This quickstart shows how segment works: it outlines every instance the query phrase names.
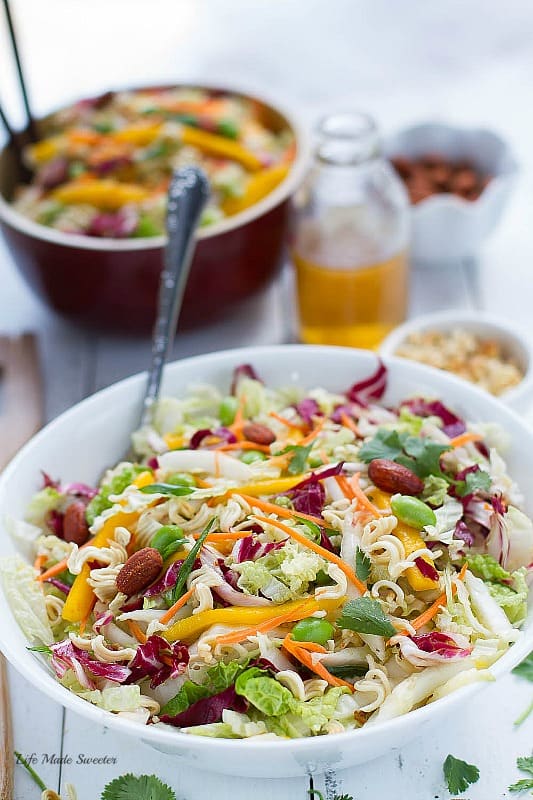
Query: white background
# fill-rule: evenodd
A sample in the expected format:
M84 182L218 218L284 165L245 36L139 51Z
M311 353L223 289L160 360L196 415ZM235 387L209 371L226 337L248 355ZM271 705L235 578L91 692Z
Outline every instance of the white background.
M533 333L531 318L533 294L533 116L531 94L533 83L533 4L528 0L425 1L411 0L145 0L12 0L35 109L39 113L76 97L115 87L170 80L203 80L231 84L275 96L309 121L329 109L352 107L371 111L386 132L419 120L436 119L495 128L509 139L522 166L522 176L503 224L491 238L477 264L456 264L438 272L414 271L411 313L454 307L484 308L521 324ZM413 800L449 797L442 783L442 762L449 752L479 765L483 777L466 795L471 800L490 800L506 796L506 787L519 777L514 765L516 756L532 752L533 716L517 731L511 723L532 699L533 686L511 676L481 693L468 707L462 707L428 740L416 742L375 762L334 776L339 786L359 800L379 800L392 795ZM209 795L236 800L305 800L306 780L255 781L176 771L171 757L162 756L139 742L118 738L106 729L96 729L43 698L12 672L16 747L24 753L48 753L116 757L116 766L39 765L39 770L51 788L70 780L76 784L80 800L97 800L105 783L122 771L155 772L172 785L181 800L200 800ZM94 390L147 365L148 342L85 332L50 314L21 283L0 240L0 333L28 330L38 332L46 385L46 414L49 419ZM291 279L286 279L215 328L179 335L175 356L246 344L282 342L292 335ZM4 27L0 16L0 97L15 123L21 119ZM35 799L39 793L18 767L15 800ZM322 778L314 786L325 788Z

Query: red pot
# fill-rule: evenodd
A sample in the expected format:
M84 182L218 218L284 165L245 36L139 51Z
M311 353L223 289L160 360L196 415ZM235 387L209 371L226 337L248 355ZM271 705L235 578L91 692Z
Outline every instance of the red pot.
M53 309L79 321L102 327L137 332L149 330L154 320L164 237L125 240L103 239L64 233L35 223L14 210L8 201L17 182L17 167L14 153L5 147L0 154L0 224L16 265L32 289ZM180 320L184 327L199 326L227 313L232 306L262 289L275 277L283 261L290 209L290 198L302 177L306 166L307 154L301 130L288 116L262 100L252 97L265 123L274 129L289 127L293 131L297 145L296 157L287 178L272 192L257 204L221 222L200 230Z

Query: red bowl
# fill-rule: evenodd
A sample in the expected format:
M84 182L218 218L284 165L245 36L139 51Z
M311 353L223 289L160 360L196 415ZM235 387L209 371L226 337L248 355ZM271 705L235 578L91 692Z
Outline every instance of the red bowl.
M19 179L16 160L11 148L4 147L0 154L0 225L16 265L32 290L56 311L83 323L130 332L145 332L153 325L165 237L138 239L100 239L57 231L29 220L10 206L9 199ZM226 314L231 307L267 286L276 275L283 262L290 211L290 198L302 179L307 163L307 150L301 128L284 112L259 98L225 89L224 90L253 101L264 123L274 130L290 128L296 140L296 156L289 173L282 183L258 203L231 217L198 231L197 244L180 319L180 327L200 326Z

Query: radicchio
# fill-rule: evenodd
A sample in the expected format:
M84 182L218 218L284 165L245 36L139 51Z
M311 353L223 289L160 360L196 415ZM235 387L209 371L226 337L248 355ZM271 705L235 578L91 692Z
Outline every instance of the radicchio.
M143 593L144 597L150 598L161 594L171 589L176 583L179 571L183 563L183 560L176 560L167 569L165 573L158 581L147 588Z
M68 595L70 591L70 586L55 578L49 578L44 582L49 583L64 594Z
M435 582L439 581L439 575L437 571L434 566L427 561L422 557L415 558L415 563L421 574L425 577Z
M381 398L386 390L387 382L387 369L381 360L382 359L378 359L378 369L370 376L364 380L354 383L346 393L347 400L366 406L370 400L377 400Z
M164 715L160 717L161 721L177 727L186 727L198 725L214 723L221 720L223 711L228 709L243 713L247 710L248 706L246 699L242 696L236 693L234 686L232 686L227 689L213 696L201 699L192 704L184 711L174 716Z
M247 378L261 382L262 381L251 364L243 364L238 366L234 369L230 392L232 395L236 395L238 384L241 378Z
M311 425L314 416L317 416L322 414L318 405L317 401L312 398L304 398L295 405L295 409L303 421L309 425Z
M467 547L472 547L474 544L475 538L473 533L468 526L463 520L459 520L456 524L455 530L453 535L455 539L458 539L463 541Z
M103 663L95 660L92 655L74 645L69 638L60 642L51 645L52 655L50 661L51 665L59 678L63 677L68 668L72 669L75 673L79 682L86 688L94 688L92 681L86 673L90 672L93 676L105 678L113 682L122 684L131 676L131 670L124 665L109 663Z
M62 539L64 534L64 514L54 509L53 509L46 515L46 523L48 527L58 538Z
M436 663L455 661L469 656L472 650L466 637L456 634L452 635L436 631L432 631L428 633L417 634L412 636L398 636L397 640L403 657L413 665L419 667L431 666Z
M43 478L43 488L53 488L61 494L79 497L84 497L90 500L91 499L98 494L98 489L81 482L73 482L63 485L62 485L60 481L52 479L50 475L41 469L41 471Z
M236 562L241 563L247 561L253 561L266 555L273 550L278 549L284 546L285 541L262 543L255 540L253 536L248 536L238 541L233 553Z
M318 473L312 472L310 476L302 481L285 494L290 498L296 511L314 516L321 516L325 500L326 493L321 481L326 478L340 474L343 467L343 461L338 464L327 468Z
M131 237L138 225L138 211L134 208L126 206L114 213L104 212L97 213L91 221L86 231L87 235L95 237L112 238L118 239Z
M466 432L466 427L465 422L439 401L427 401L420 397L413 398L403 403L402 406L407 407L411 413L421 417L435 416L440 418L443 424L443 430L446 435L452 438Z
M189 652L187 646L179 642L170 645L165 639L154 634L148 638L146 642L138 647L135 656L130 665L131 671L128 683L132 683L149 676L151 688L155 688L170 678L176 678L184 672L189 661Z
M200 448L205 438L214 437L229 444L235 443L237 439L233 432L224 427L220 427L213 430L209 429L202 429L195 432L192 437L189 443L189 448L194 450ZM216 446L219 442L217 441Z
M159 467L159 462L157 458L155 457L150 457L147 462L147 466L151 469L156 471Z

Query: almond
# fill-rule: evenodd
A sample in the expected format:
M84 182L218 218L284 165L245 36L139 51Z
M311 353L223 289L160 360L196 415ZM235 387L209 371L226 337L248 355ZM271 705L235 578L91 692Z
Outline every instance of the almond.
M63 537L66 542L72 542L80 546L86 542L90 534L86 518L86 508L84 502L77 501L70 504L65 511L63 523Z
M368 472L370 478L376 487L391 494L399 493L405 495L416 495L422 492L424 485L423 481L413 472L406 467L393 461L386 459L375 459L369 463Z
M243 428L243 434L246 439L257 444L264 445L270 445L275 441L276 437L273 431L265 425L258 423L246 423Z
M139 592L145 588L157 578L164 562L161 555L155 548L146 547L133 554L126 562L118 574L116 580L117 589L121 592L129 597Z

